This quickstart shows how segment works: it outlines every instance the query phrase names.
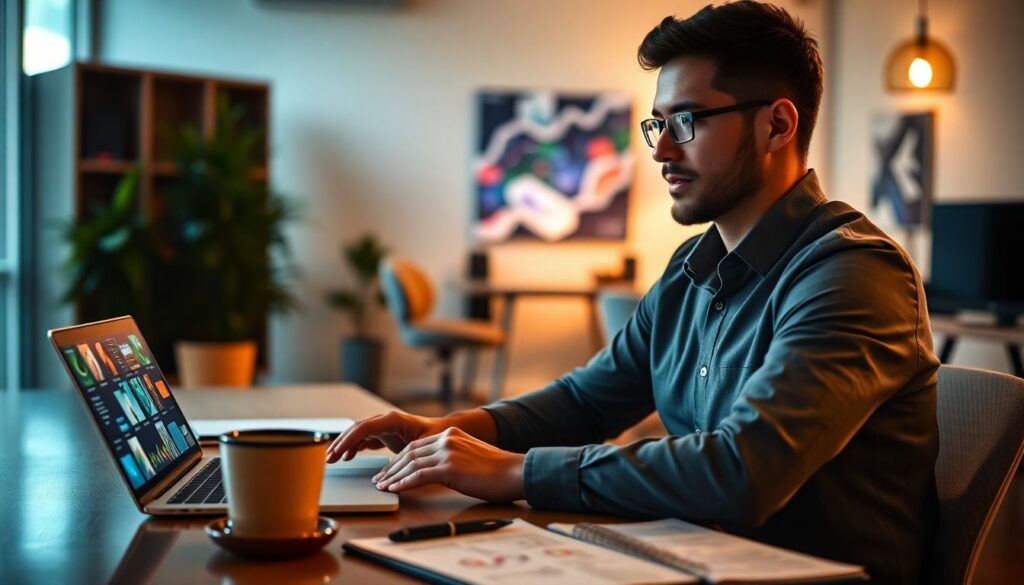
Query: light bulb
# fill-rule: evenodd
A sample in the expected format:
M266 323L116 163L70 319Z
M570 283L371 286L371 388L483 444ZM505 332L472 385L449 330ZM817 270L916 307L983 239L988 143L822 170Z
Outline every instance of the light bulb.
M918 57L913 59L908 69L909 78L914 87L921 88L928 87L932 80L933 76L933 72L931 64L923 58Z

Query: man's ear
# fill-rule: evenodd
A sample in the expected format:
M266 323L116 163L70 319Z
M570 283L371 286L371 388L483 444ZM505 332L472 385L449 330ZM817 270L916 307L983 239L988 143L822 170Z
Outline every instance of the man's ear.
M785 98L779 98L769 106L769 120L770 128L768 138L767 148L770 153L778 152L795 139L799 120L799 114L793 102Z

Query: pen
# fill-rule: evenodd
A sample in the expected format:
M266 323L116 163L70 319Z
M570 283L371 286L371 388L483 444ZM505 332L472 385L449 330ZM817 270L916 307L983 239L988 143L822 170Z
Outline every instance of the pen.
M453 536L463 534L492 531L512 524L512 520L489 519L463 522L454 522L450 521L445 523L408 527L404 527L389 534L388 538L394 542L406 542L433 538Z

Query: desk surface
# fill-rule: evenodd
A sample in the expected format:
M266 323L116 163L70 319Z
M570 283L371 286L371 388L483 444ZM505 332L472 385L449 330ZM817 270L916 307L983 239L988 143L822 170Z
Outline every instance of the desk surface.
M1024 326L1001 326L986 322L970 321L947 315L931 315L930 322L933 332L953 336L971 337L994 342L1017 343L1024 343Z
M599 290L597 286L589 285L559 286L498 285L478 282L468 282L462 285L462 292L471 295L498 296L510 297L527 296L563 296L589 298L594 298Z
M0 583L258 583L322 583L332 581L359 583L404 583L416 581L372 563L341 554L341 542L351 538L383 535L401 525L490 517L519 517L541 526L550 522L614 521L608 517L561 514L532 510L524 505L487 504L440 487L425 487L402 495L399 513L337 515L341 533L317 556L280 563L248 563L220 550L204 534L203 525L211 519L156 520L138 512L107 454L80 398L69 390L0 391L0 545ZM390 404L356 387L341 384L306 387L265 388L248 391L215 390L175 392L183 409L189 415L215 418L345 416L357 419L389 410Z

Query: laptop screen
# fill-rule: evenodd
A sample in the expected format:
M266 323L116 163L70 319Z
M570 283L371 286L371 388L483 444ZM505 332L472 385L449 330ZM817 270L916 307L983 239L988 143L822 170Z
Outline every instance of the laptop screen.
M200 449L149 348L131 317L112 320L59 330L52 332L53 341L87 403L125 478L138 498L166 476L181 462Z

